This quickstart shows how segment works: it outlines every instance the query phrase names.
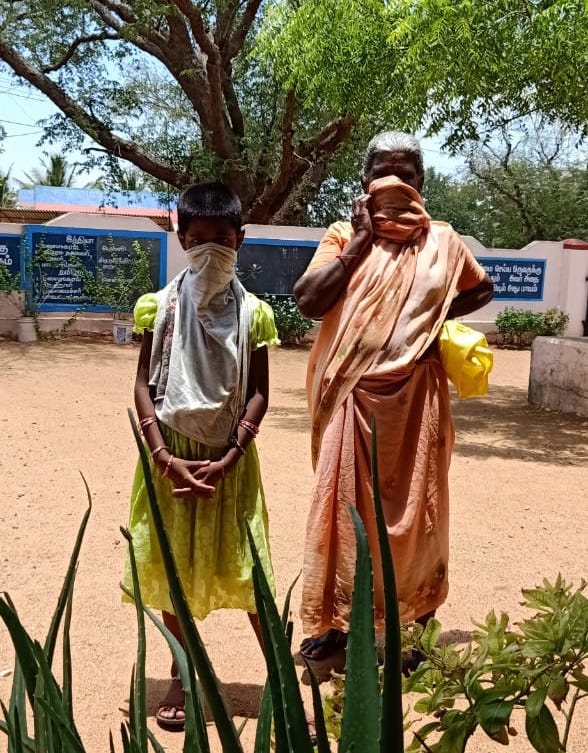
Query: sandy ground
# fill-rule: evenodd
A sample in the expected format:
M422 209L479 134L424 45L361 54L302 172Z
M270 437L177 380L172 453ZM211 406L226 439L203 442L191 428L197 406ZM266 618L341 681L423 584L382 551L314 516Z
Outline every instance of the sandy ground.
M118 587L126 549L118 527L126 522L135 451L125 410L131 403L137 348L86 342L63 342L24 345L0 342L0 428L3 436L0 457L0 589L10 592L30 632L41 639L46 632L86 500L79 470L83 471L92 491L94 507L81 557L72 630L76 718L88 751L99 753L108 750L108 731L113 729L116 741L127 698L136 640L134 611L120 603ZM497 351L490 395L484 399L454 403L458 439L451 474L452 503L450 596L438 616L454 636L471 628L471 618L481 618L491 609L508 611L514 619L521 617L520 588L538 584L544 576L554 578L558 571L577 584L586 574L587 448L587 420L542 410L526 404L529 352ZM303 388L307 351L284 349L271 354L272 382L271 407L258 441L269 508L274 562L279 594L283 595L301 566L305 520L311 484L308 425ZM265 675L263 661L244 614L224 612L211 615L201 629L236 716L255 716ZM149 629L147 676L150 713L165 690L170 658L159 635ZM4 626L0 628L0 699L7 701L11 681L2 671L11 668L14 658ZM588 737L588 702L579 712L569 752L584 753ZM161 742L172 752L182 750L183 735L156 731ZM467 750L484 753L497 747L481 736ZM521 734L510 746L513 751L532 750ZM244 731L245 749L250 750L255 724L252 720ZM302 638L297 623L294 645ZM2 735L0 751L7 749Z

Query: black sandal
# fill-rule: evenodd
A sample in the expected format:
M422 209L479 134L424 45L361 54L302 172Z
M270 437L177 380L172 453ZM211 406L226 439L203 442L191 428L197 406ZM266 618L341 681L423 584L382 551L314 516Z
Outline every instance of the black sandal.
M418 650L413 649L409 652L402 654L402 674L407 677L418 668L418 666L426 660L426 658L424 654Z
M331 629L322 635L317 637L306 638L302 641L299 651L304 658L313 661L319 661L327 658L341 649L345 649L347 644L347 634L335 629Z

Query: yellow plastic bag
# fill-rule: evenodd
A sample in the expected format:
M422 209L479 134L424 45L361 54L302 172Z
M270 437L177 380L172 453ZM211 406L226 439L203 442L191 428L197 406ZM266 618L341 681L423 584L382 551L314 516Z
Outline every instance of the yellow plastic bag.
M449 380L453 383L460 398L468 398L487 395L488 387L488 376L493 366L493 354L483 333L477 331L455 320L447 320L443 325L439 334L439 346L441 361Z

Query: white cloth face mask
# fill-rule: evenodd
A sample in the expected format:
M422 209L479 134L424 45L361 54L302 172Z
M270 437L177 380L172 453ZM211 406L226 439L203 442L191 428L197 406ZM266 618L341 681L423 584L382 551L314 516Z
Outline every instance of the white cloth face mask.
M211 242L192 247L185 252L190 270L194 273L191 277L191 281L201 305L206 305L214 296L227 288L235 276L235 266L237 258L237 250L232 248Z

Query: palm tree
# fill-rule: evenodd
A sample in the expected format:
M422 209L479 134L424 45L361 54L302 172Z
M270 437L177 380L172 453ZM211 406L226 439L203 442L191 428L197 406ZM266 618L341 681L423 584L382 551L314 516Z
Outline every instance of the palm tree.
M58 154L53 155L49 155L49 161L40 159L41 167L33 169L30 173L24 173L26 181L18 180L22 188L33 188L40 185L44 186L65 187L74 187L76 177L79 173L77 164L70 165L65 156Z
M10 183L11 167L4 173L0 172L0 207L15 207L17 204L17 197Z
M121 191L143 191L148 189L148 176L140 170L132 166L127 167L120 167L112 174L112 187Z

